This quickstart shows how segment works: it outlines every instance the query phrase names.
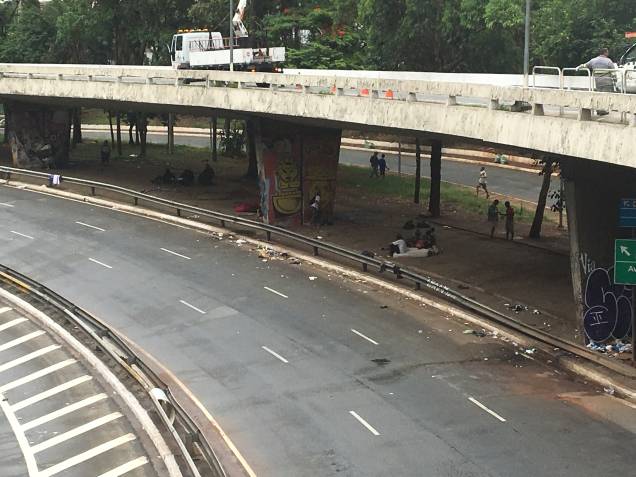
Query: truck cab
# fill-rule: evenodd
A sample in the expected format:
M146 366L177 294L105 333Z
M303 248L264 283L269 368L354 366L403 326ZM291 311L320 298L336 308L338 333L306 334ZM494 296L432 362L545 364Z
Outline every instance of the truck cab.
M222 50L224 47L222 35L218 32L210 32L202 30L194 31L185 31L181 30L172 37L170 48L171 62L174 69L189 69L191 66L191 53L196 52L215 50Z

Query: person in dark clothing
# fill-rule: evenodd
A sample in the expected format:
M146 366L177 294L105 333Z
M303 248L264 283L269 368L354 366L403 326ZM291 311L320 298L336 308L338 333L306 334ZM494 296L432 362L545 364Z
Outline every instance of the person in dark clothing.
M490 237L493 238L497 228L500 214L498 208L499 200L495 199L492 203L488 208L487 216L488 222L490 226Z
M381 158L379 159L378 164L380 175L383 179L385 177L385 173L389 168L387 167L386 158L385 154L382 154Z
M102 144L101 148L100 149L100 153L101 163L104 164L108 164L110 159L111 152L111 148L109 143L106 139Z
M378 172L379 162L378 153L374 152L369 161L372 169L370 176L371 177L379 177Z
M189 170L190 169L185 169L181 174L178 179L178 183L184 186L191 186L194 184L195 178L193 171Z
M509 201L504 202L505 208L505 226L506 240L514 240L514 216L515 212Z
M172 172L169 167L166 167L166 169L162 177L161 182L164 184L174 184L176 181L176 177Z
M213 178L215 177L215 173L207 161L203 170L198 177L198 181L199 185L206 186L211 186L213 182Z

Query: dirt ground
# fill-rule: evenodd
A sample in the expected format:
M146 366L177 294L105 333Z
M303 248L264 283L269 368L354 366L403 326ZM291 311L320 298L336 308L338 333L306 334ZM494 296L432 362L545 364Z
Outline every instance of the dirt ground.
M543 237L539 242L527 239L529 224L517 224L514 242L504 240L502 223L496 238L490 240L485 217L443 207L442 218L434 221L426 219L435 227L440 255L424 258L403 258L395 261L441 280L466 294L516 319L564 338L581 342L577 324L570 276L568 233L558 229L553 222L544 222ZM248 165L244 158L221 158L212 165L217 174L214 187L154 186L150 180L163 173L168 162L175 173L186 167L198 173L209 155L205 150L179 147L179 155L167 156L163 146L150 146L147 158L132 157L138 152L133 147L125 146L123 158L112 160L109 166L99 164L95 145L79 145L72 155L72 167L59 172L65 175L108 182L174 200L233 214L233 206L240 202L257 202L258 186L255 180L243 178ZM360 251L366 250L388 257L388 245L400 232L408 239L414 231L401 229L406 221L426 212L426 199L419 205L400 198L366 196L359 188L337 188L335 217L332 225L325 225L318 230L309 226L300 226L297 231ZM0 163L10 165L6 146L0 153ZM507 306L521 304L529 309L516 313ZM256 214L245 214L254 219Z

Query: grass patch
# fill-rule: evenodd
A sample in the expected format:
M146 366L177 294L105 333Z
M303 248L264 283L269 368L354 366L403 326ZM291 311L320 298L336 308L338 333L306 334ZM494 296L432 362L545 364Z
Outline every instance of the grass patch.
M395 197L411 201L413 200L415 189L414 176L399 176L391 173L383 179L369 178L370 170L366 168L340 164L338 172L338 182L341 187L379 197ZM477 197L473 188L459 186L442 182L441 187L441 200L443 209L456 209L464 212L485 215L490 201L483 196ZM527 206L511 201L516 213L515 220L526 222L533 220L535 209L529 210ZM430 193L430 179L422 177L420 191L420 202L426 204ZM503 203L499 209L503 213Z

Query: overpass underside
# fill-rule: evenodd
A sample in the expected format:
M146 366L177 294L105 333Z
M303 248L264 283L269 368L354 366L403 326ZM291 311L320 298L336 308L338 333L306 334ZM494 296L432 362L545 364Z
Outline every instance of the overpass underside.
M244 73L172 72L155 76L142 69L97 75L78 68L62 75L25 70L21 77L5 73L0 79L0 99L17 112L29 110L40 117L41 122L12 120L24 128L40 128L73 107L93 107L119 111L175 112L204 116L231 116L250 120L254 131L261 193L260 204L266 221L281 223L300 223L311 217L310 202L317 192L321 195L324 216L329 216L333 208L341 129L376 130L420 138L423 142L440 141L447 146L453 143L495 145L540 159L548 156L561 164L565 182L571 249L571 264L577 310L572 314L572 331L584 329L594 339L628 336L633 305L630 288L613 283L614 239L630 237L632 231L618 227L618 206L620 199L636 197L636 126L636 97L588 92L582 93L462 84L407 81L298 77ZM530 112L517 112L519 104L529 104ZM612 112L606 117L596 116L599 109ZM136 75L143 81L131 80L126 74Z

